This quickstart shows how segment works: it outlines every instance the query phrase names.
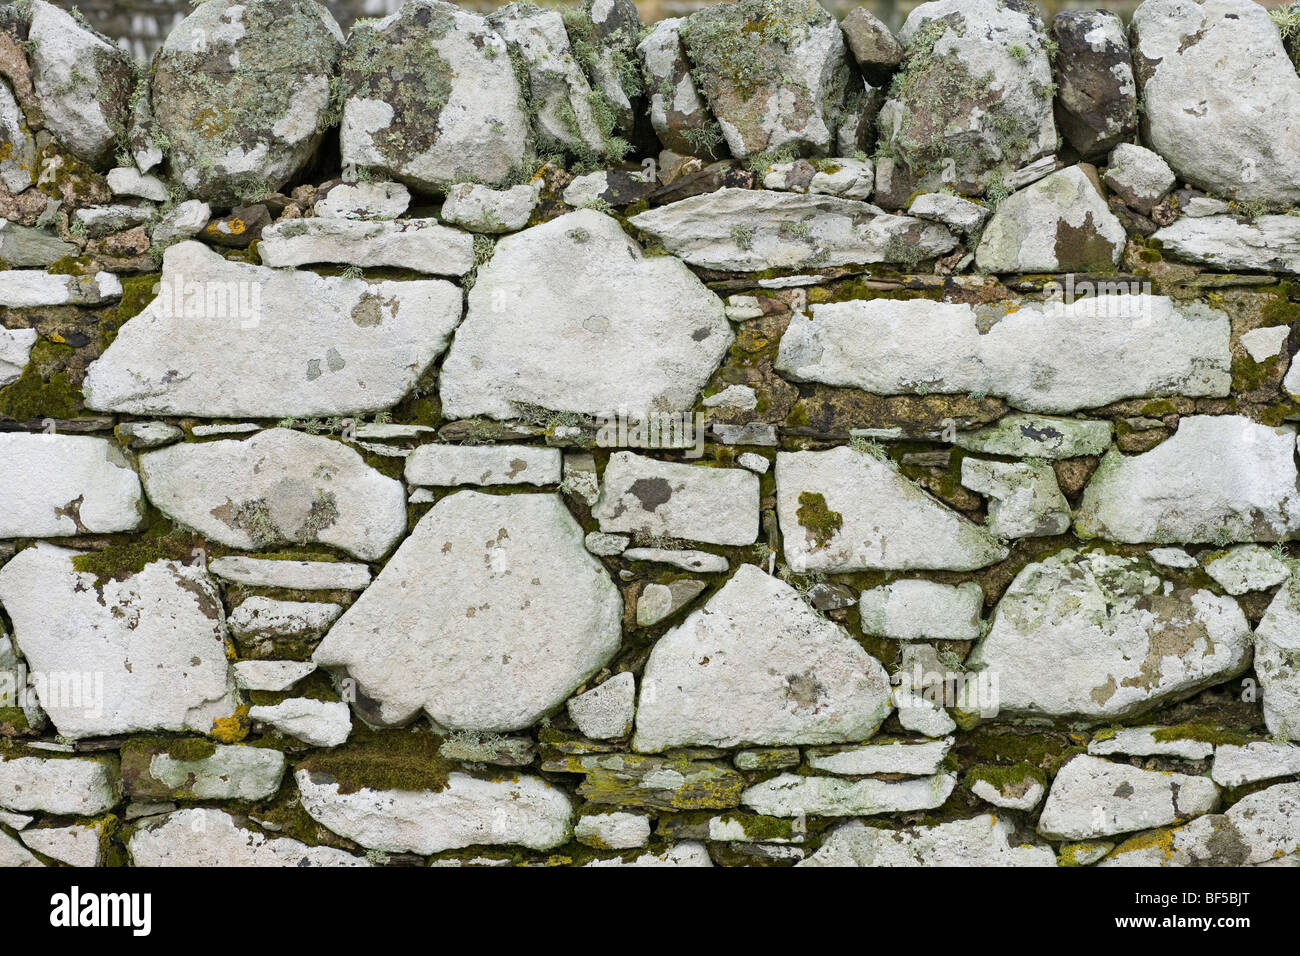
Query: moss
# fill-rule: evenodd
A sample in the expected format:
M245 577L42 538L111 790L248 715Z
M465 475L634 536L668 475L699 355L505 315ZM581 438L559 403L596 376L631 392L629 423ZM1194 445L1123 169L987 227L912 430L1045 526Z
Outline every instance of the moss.
M967 786L981 780L990 784L1001 793L1010 794L1027 789L1031 782L1037 782L1045 786L1048 782L1046 774L1039 766L1025 761L1021 761L1009 766L1004 765L982 764L971 767L967 773Z
M843 524L842 515L829 509L824 496L820 493L808 492L800 492L798 500L799 504L796 514L799 524L812 533L816 548L825 547L841 529Z
M152 512L143 533L123 539L101 550L84 553L73 557L73 566L76 571L95 575L97 589L109 581L122 581L143 570L145 566L159 560L187 562L193 559L195 550L205 546L204 540L196 534L178 529L157 512Z
M1159 728L1152 733L1153 740L1160 742L1194 741L1217 745L1244 745L1249 742L1250 738L1242 734L1208 724L1198 723L1189 723Z
M201 737L185 737L169 741L166 748L167 755L174 760L187 762L203 760L212 757L216 752L217 743L210 739Z
M331 750L318 752L297 764L297 769L329 777L338 782L340 793L354 793L363 788L384 790L429 791L440 792L448 786L448 774L458 767L440 756L439 751L444 739L435 734L413 730L371 731L357 724L348 743Z
M1231 363L1232 381L1232 391L1237 392L1249 392L1271 384L1277 370L1278 357L1274 356L1258 363L1245 354L1233 358Z
M80 412L81 392L71 381L66 372L53 370L44 376L38 369L37 348L44 343L38 342L32 353L32 359L17 381L0 390L0 416L23 422L46 418L63 419L75 418Z

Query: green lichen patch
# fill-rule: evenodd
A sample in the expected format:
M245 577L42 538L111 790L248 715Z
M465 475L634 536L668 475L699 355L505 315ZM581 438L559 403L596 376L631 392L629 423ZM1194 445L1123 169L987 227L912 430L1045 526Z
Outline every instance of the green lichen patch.
M796 514L799 524L807 530L817 549L825 547L841 529L843 524L842 515L829 509L823 494L805 491L800 493L798 499L799 505Z

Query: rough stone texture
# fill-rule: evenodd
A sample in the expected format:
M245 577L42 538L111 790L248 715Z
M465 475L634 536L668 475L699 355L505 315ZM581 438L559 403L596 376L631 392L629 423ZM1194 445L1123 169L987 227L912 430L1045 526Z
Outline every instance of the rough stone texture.
M505 189L496 189L473 183L458 183L448 189L440 215L444 221L455 224L474 232L494 234L516 231L526 226L538 202L538 189L533 185L518 185Z
M189 808L170 813L163 817L144 821L131 835L128 845L133 865L165 867L187 866L232 867L368 866L367 861L341 850L323 846L313 847L287 837L270 836L248 825L242 825L230 814L218 809L206 808Z
M1055 866L1055 856L1049 848L1038 846L1012 846L1013 828L1009 821L992 814L985 814L977 817L908 830L879 829L854 820L832 831L817 853L797 865L842 867L847 866L879 867L950 866Z
M650 819L646 815L620 812L603 814L587 814L578 819L574 827L574 835L580 842L598 849L627 849L640 847L649 842L651 827Z
M1156 153L1131 143L1119 143L1112 152L1103 181L1128 205L1139 212L1149 215L1153 209L1176 186L1176 178L1166 162Z
M398 218L407 210L411 200L410 192L403 184L392 182L341 183L328 190L323 199L318 199L313 208L318 217L355 220L390 220Z
M590 738L598 740L625 737L631 732L635 709L636 683L634 675L629 672L623 672L612 677L596 687L570 699L567 703L567 712L582 734Z
M120 297L123 288L117 278L110 273L100 272L90 276L52 274L35 270L0 270L0 307L19 308L70 305L97 305Z
M445 227L432 219L404 219L398 222L365 222L334 218L311 218L274 224L264 230L257 250L264 265L278 268L317 263L340 263L360 267L397 267L436 275L463 276L474 266L473 238L467 233Z
M88 369L84 389L89 408L142 414L198 414L232 418L353 414L386 408L400 400L446 346L460 315L460 290L442 280L368 283L365 279L333 278L230 262L199 243L174 245L166 251L159 296L123 326L103 356ZM200 297L189 284L211 287ZM214 354L212 342L224 345Z
M407 459L405 477L408 484L437 486L476 485L538 485L557 484L561 479L561 453L559 449L516 445L464 446L429 444L418 447Z
M1203 556L1203 562L1207 573L1229 594L1234 596L1274 587L1287 579L1290 573L1287 564L1259 545L1239 545L1224 552L1212 553Z
M862 592L858 605L861 626L865 634L878 635L897 640L974 640L979 636L983 594L977 582L969 582L956 586L920 579L903 579Z
M883 774L899 774L911 776L928 776L938 772L953 743L952 737L943 740L921 742L902 740L879 741L851 748L813 748L808 751L809 767L814 770L848 776Z
M944 804L955 785L955 779L950 773L894 781L871 778L848 780L838 778L783 774L746 789L741 798L745 805L758 812L777 817L800 816L860 816L930 809Z
M1300 747L1261 741L1241 745L1223 744L1216 748L1211 773L1213 781L1223 787L1236 787L1263 780L1300 773Z
M149 499L167 515L233 548L258 548L291 543L320 543L336 546L368 561L385 556L406 530L405 495L401 484L368 467L356 452L333 440L277 427L246 439L175 445L140 456L141 473Z
M1009 414L991 426L971 432L962 432L957 435L956 446L973 452L1022 458L1067 459L1082 456L1103 454L1110 447L1112 426L1106 421L1060 418L1033 415Z
M1300 275L1300 223L1291 215L1263 215L1244 221L1233 215L1210 215L1199 217L1183 217L1154 233L1151 240L1160 243L1163 250L1173 258L1199 264L1219 270L1274 271Z
M36 267L43 268L66 256L75 255L78 250L76 246L60 239L43 230L26 227L4 220L0 220L0 258L11 267L21 269ZM4 144L0 139L0 155L4 150ZM4 169L4 161L0 161L0 170Z
M1069 529L1072 516L1069 504L1059 488L1054 470L1048 462L1002 462L969 457L962 460L961 481L963 486L988 498L988 511L985 525L989 532L999 538L1038 537L1060 535Z
M703 606L657 642L645 667L633 746L636 750L652 752L683 745L732 746L829 743L869 739L891 710L888 679L882 665L860 648L840 627L821 618L803 603L791 587L750 565L740 565L732 579Z
M903 46L884 23L865 6L857 6L847 12L840 22L846 43L856 63L868 81L877 84L884 83L902 63L904 52Z
M232 610L228 618L228 624L232 635L239 639L254 640L285 638L299 638L319 636L342 614L341 605L325 602L307 602L285 601L255 595L249 597ZM284 690L285 686L258 689ZM237 678L240 673L240 665L236 665ZM265 662L246 662L252 664Z
M165 744L132 741L123 747L122 777L127 792L134 799L258 800L273 796L279 788L286 764L284 755L277 750L266 748L214 745L206 756L184 754L172 755Z
M0 459L5 465L0 471L0 538L51 537L131 531L140 525L144 509L139 478L117 445L98 437L50 434L0 433Z
M1170 699L1180 699L1241 672L1249 662L1250 631L1244 614L1233 599L1202 590L1175 590L1165 594L1160 577L1144 569L1139 560L1067 549L1021 570L998 603L989 633L976 646L966 662L967 671L983 671L998 681L999 706L1004 717L1041 717L1093 722L1136 715Z
M637 46L649 102L650 121L656 134L664 148L685 155L714 156L724 138L721 130L709 111L691 74L691 66L682 43L681 32L685 18L666 18L652 25Z
M1206 777L1146 770L1081 754L1072 759L1058 771L1038 822L1038 832L1053 839L1088 839L1168 825L1213 811L1219 803L1218 788Z
M0 83L0 156L0 183L12 193L20 193L33 183L35 178L37 150L36 143L20 107L7 85Z
M1085 159L1097 159L1134 136L1137 126L1137 92L1129 43L1123 20L1116 13L1100 10L1059 12L1051 22L1051 36L1058 46L1054 62L1056 81L1059 87L1055 102L1056 124L1063 138Z
M1085 537L1100 537L1115 541L1166 544L1263 540L1284 540L1300 529L1300 502L1295 461L1296 433L1291 426L1269 427L1236 415L1198 416L1182 417L1176 433L1153 450L1128 458L1115 449L1107 453L1086 488L1076 516L1076 532Z
M273 705L261 705L250 708L248 717L253 721L268 725L283 734L297 739L310 746L317 747L336 747L344 743L350 735L352 727L350 712L347 704L334 701L321 701L308 698L292 698Z
M1278 590L1255 631L1255 668L1262 690L1264 719L1270 733L1285 739L1300 740L1300 578L1293 573L1283 587Z
M230 556L213 559L209 567L210 572L218 577L238 583L259 587L283 588L291 590L330 590L359 591L367 587L371 579L369 570L365 565L345 562L322 562L261 559L243 556Z
M1125 727L1109 732L1098 732L1088 744L1088 753L1100 756L1119 754L1137 756L1169 756L1192 760L1199 760L1211 756L1215 750L1214 744L1194 739L1178 737L1166 728L1156 727Z
M496 418L518 417L520 404L600 416L622 411L638 419L652 412L687 411L733 340L720 300L679 262L669 257L646 257L612 218L593 210L581 210L501 240L469 293L467 316L442 367L440 389L444 414L452 418L486 415ZM562 358L550 345L559 339L567 343ZM552 281L556 275L571 276L574 281L560 285Z
M45 758L28 756L0 759L0 806L13 811L37 811L59 815L91 816L102 813L115 805L121 796L121 785L115 760Z

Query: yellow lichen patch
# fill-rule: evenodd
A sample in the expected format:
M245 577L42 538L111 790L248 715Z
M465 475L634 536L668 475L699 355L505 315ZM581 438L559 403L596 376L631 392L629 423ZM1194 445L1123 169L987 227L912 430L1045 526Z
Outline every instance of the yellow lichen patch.
M221 743L232 744L244 740L248 735L251 725L249 717L249 709L247 705L240 705L230 717L214 719L208 736Z

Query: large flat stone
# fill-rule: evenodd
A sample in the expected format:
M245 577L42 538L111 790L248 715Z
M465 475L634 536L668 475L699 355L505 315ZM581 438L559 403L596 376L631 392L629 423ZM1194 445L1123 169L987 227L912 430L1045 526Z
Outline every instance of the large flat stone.
M144 510L139 477L115 444L105 439L89 436L18 433L0 434L0 533L0 538L48 537L129 531L139 527Z
M819 850L798 866L914 867L919 866L998 867L1005 866L1056 866L1056 856L1049 847L1012 845L1014 829L1009 820L992 814L984 814L976 817L904 830L895 830L868 826L859 821L849 822L831 831Z
M1218 789L1208 777L1143 769L1087 755L1079 755L1070 760L1056 775L1038 823L1038 831L1049 838L1079 840L1149 829L1182 821L1213 811L1218 803Z
M434 219L411 219L378 222L316 217L279 222L266 228L258 245L258 252L264 265L279 268L318 263L340 263L360 267L397 267L425 273L460 277L468 273L474 264L473 235L444 226Z
M1170 225L1157 231L1151 238L1161 243L1162 253L1172 258L1194 263L1222 271L1261 271L1300 274L1300 224L1295 217L1287 215L1261 215L1244 221L1233 215L1214 215L1201 217L1181 217Z
M291 838L270 835L239 822L230 813L214 808L189 808L170 813L163 817L143 821L131 835L128 844L132 865L150 867L271 867L370 866L365 859L331 847L313 847Z

